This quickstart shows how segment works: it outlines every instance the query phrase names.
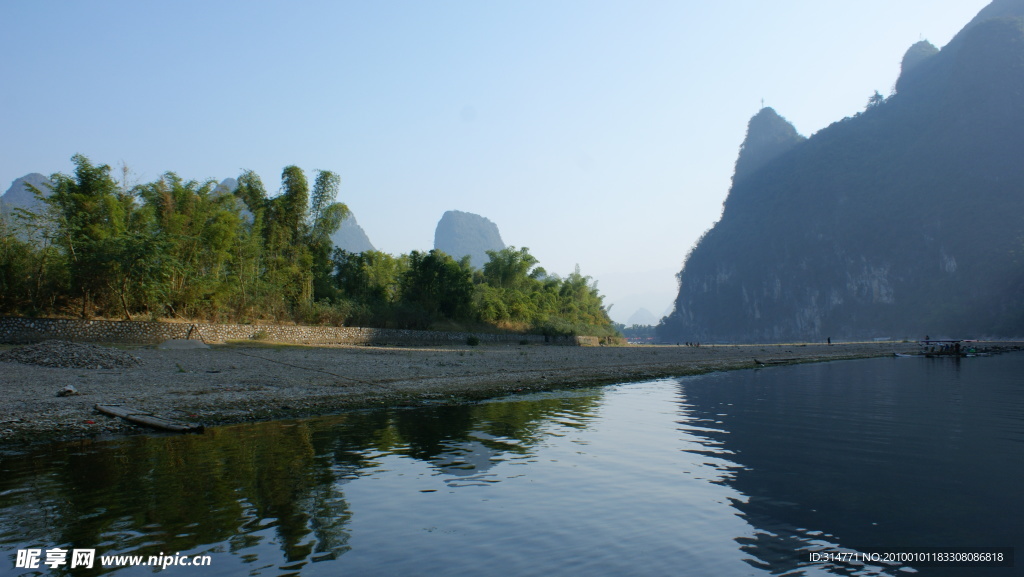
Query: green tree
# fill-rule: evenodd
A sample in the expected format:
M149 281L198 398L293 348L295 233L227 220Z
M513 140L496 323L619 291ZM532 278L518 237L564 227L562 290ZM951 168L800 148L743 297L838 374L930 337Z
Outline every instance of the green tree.
M409 267L402 279L402 302L409 307L410 323L417 328L427 328L430 322L443 318L458 320L467 319L470 315L473 290L472 277L472 269L468 256L458 261L441 251L435 249L426 254L414 251L409 254Z
M312 300L312 258L305 243L307 230L307 219L309 208L309 186L304 174L298 167L292 165L285 168L281 174L282 192L269 201L269 217L267 221L267 278L282 298L282 306L293 309Z
M512 330L528 330L537 324L545 315L538 306L538 293L544 288L540 279L546 274L542 268L533 268L538 262L525 247L517 250L514 246L498 251L488 251L489 260L484 265L481 275L482 282L475 287L474 302L478 319L488 324Z
M334 278L336 286L344 297L366 303L377 305L397 302L400 295L402 278L408 267L408 258L395 258L388 254L376 251L368 251L360 253L351 253L337 248L334 253L335 274Z
M68 293L67 263L62 252L53 242L53 225L44 214L37 214L18 208L11 213L3 211L0 205L0 312L11 314L26 312L32 314L51 312L60 306Z
M254 173L246 170L240 178L236 195L243 200L253 216L252 229L259 232L263 240L263 254L258 264L263 279L270 286L278 302L270 304L273 309L294 309L310 306L315 299L329 299L335 297L331 280L332 265L330 259L332 248L330 237L338 228L349 212L345 205L335 201L340 183L339 176L330 171L318 171L312 195L305 175L299 167L292 165L283 168L281 193L273 198L268 198L262 183Z
M159 257L146 260L161 260L164 265L164 281L158 296L173 315L192 317L197 316L216 317L223 311L233 291L237 289L238 274L233 271L232 266L240 240L242 220L241 204L234 196L217 192L215 181L185 181L170 171L157 181L137 188L147 208L153 211L155 227L151 235L161 247Z
M21 239L15 231L12 220L5 215L0 215L0 312L7 314L16 313L29 306L32 298L33 275L38 281L43 278L39 275L34 275L36 267L34 262L37 258L37 252L29 241Z
M403 326L407 323L398 318L398 306L400 301L403 279L409 264L409 258L404 255L397 257L377 251L368 251L360 253L351 253L337 248L333 255L335 289L337 293L335 306L343 306L347 315L347 323L363 326Z
M873 95L869 99L865 110L870 110L879 106L885 101L885 98L876 90Z
M264 185L258 174L251 170L246 170L241 173L237 180L238 184L233 194L242 200L248 209L254 216L258 213L262 213L266 209L268 201L268 196Z
M133 320L132 310L142 306L146 307L159 297L162 287L160 281L164 275L166 263L167 246L161 239L144 231L131 231L124 234L115 236L100 245L103 259L110 264L106 279L107 286L118 298L123 314L127 320Z
M126 211L132 207L133 200L126 192L121 190L110 175L111 168L107 165L94 166L85 156L77 154L71 158L76 167L74 176L55 174L50 177L52 193L47 196L37 189L32 190L48 207L47 215L53 220L54 241L64 252L67 258L70 284L77 289L81 303L81 316L87 317L92 303L106 296L113 276L112 270L117 264L118 246L125 246L118 237L126 234Z
M243 319L260 318L263 313L263 303L267 301L271 292L270 285L265 275L266 247L266 221L269 202L265 187L260 177L253 170L244 170L237 180L238 185L234 192L234 196L242 201L246 209L242 214L243 224L239 232L239 238L235 248L234 257L235 305L236 315Z
M486 282L492 287L507 289L520 289L529 285L531 281L536 280L537 275L531 275L531 270L539 261L529 253L529 249L525 247L518 250L514 247L508 247L500 251L487 251L489 261L483 265L483 275ZM539 270L543 273L543 269Z
M311 199L309 217L309 230L306 242L311 254L312 266L313 298L317 300L331 299L337 297L331 277L333 266L331 259L333 244L330 237L340 228L342 222L350 213L346 205L336 201L341 178L333 172L320 170L317 175Z

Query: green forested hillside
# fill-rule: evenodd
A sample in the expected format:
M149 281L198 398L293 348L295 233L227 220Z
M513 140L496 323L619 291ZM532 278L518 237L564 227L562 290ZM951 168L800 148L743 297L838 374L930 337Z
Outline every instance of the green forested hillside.
M673 313L658 328L664 340L741 341L815 340L843 338L950 336L967 337L1024 335L1024 131L1024 0L996 1L1002 18L976 20L940 52L919 43L908 51L896 92L887 98L871 97L862 113L833 124L804 141L789 144L767 163L734 182L720 220L692 250L680 275L680 290ZM787 130L752 120L746 141L765 141L765 129L784 135Z
M335 201L341 179L331 171L319 171L311 188L302 169L291 165L281 172L281 193L271 198L259 176L249 170L240 175L234 192L218 187L216 181L187 181L172 172L151 183L129 186L112 178L110 167L76 154L74 175L54 174L45 188L33 187L38 199L35 208L0 215L0 314L154 319L171 318L243 322L263 321L317 323L424 329L451 328L610 336L615 333L593 281L577 272L563 278L547 274L525 248L493 252L481 271L470 266L468 257L458 261L438 250L393 256L373 251L352 254L334 248L330 239L348 214L347 206Z

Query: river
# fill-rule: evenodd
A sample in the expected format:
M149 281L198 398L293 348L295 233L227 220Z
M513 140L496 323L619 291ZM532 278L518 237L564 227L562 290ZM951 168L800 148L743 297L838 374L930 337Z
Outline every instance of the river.
M650 575L1014 575L1014 567L976 568L908 562L894 565L868 553L900 549L903 554L1008 555L1024 542L1024 355L1011 354L988 358L950 359L887 358L778 367L508 397L476 403L351 412L333 416L212 428L202 435L133 437L46 445L0 454L0 575L48 575L47 554L52 553L53 573L151 575L150 557L173 575L584 575L591 576ZM91 569L79 554L95 551Z

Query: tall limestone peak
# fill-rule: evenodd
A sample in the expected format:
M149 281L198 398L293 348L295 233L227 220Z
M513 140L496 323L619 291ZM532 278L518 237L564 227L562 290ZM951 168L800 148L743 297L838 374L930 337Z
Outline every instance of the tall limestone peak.
M752 117L748 124L747 136L741 146L735 169L733 181L735 183L751 175L804 140L791 123L781 116L772 107L765 107Z
M921 40L910 47L905 53L901 63L901 72L896 84L896 91L901 92L907 88L908 84L908 78L912 79L917 75L926 67L921 65L928 61L934 56L939 53L939 49L926 40Z
M434 248L442 251L458 259L464 256L470 256L472 267L481 268L489 259L485 251L499 251L507 248L501 238L497 225L485 217L470 213L453 210L445 212L438 224L435 233Z
M938 104L948 105L950 114L962 115L966 106L993 111L997 109L1016 108L1021 81L1020 73L1024 66L1020 48L1024 43L1024 0L996 0L984 8L940 51L926 56L927 47L912 46L904 60L903 70L896 86L897 95L906 95L916 99L927 98L931 95L942 95ZM1002 94L998 102L986 102L977 100L978 92L989 94L996 92Z
M939 52L939 49L932 44L927 40L921 40L910 47L904 55L901 64L901 74L908 72L930 57Z
M828 126L780 157L734 183L721 219L692 249L679 276L680 290L672 313L657 327L664 341L782 342L886 336L910 338L938 334L959 337L1015 337L1024 331L1024 269L1014 249L1024 237L1024 167L1018 155L1024 147L1024 20L1024 0L997 0L937 54L922 43L908 55L896 94L871 110ZM748 150L754 150L757 125L754 120L736 171L741 177Z
M334 246L350 253L358 253L375 250L375 249L364 230L358 223L354 215L350 213L342 222L339 229L330 237Z

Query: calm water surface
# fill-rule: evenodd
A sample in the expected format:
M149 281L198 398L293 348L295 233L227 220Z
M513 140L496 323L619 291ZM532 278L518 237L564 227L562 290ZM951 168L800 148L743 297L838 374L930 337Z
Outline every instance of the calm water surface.
M522 395L476 404L357 412L332 417L217 428L201 436L149 436L48 446L0 456L0 575L32 575L44 571L15 568L16 551L28 548L95 548L98 555L211 555L209 568L170 567L164 573L183 575L709 575L1014 575L1018 568L961 569L806 562L805 553L821 548L976 546L1024 547L1024 355L973 359L879 359L752 370L553 393ZM79 574L151 575L150 566L73 572Z

